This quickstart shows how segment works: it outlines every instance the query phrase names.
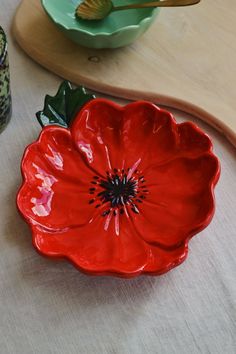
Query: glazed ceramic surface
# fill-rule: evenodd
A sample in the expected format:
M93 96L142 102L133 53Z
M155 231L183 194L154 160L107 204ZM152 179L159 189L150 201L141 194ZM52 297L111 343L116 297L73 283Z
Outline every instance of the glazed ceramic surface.
M131 277L142 274L159 275L180 264L187 257L189 239L209 224L214 212L214 202L213 189L219 177L219 163L212 151L212 145L208 136L192 123L177 124L171 114L148 102L140 101L122 107L104 99L93 99L82 108L70 128L48 126L44 128L38 140L26 148L22 163L23 184L18 194L17 202L20 212L31 227L34 245L41 254L51 257L63 257L68 259L82 271L89 274Z
M119 12L115 12L111 14L105 19L101 21L91 21L79 20L75 18L75 10L79 2L74 0L41 0L43 6L46 12L55 23L70 39L83 46L95 48L114 48L124 46L130 44L142 35L150 26L160 9L137 9ZM128 2L124 0L120 0L116 1L116 5L124 5ZM137 0L137 3L144 2L140 0Z
M11 103L10 86L9 67L7 49L7 41L6 36L2 28L0 26L0 132L5 127L10 118L11 110Z

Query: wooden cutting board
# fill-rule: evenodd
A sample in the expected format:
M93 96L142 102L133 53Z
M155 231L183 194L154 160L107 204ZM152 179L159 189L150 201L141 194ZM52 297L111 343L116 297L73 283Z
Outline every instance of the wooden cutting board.
M147 99L156 103L173 107L194 115L210 124L223 133L236 147L236 24L235 20L236 8L236 0L204 0L197 6L182 8L162 9L160 14L155 23L141 38L129 47L112 50L98 50L82 48L72 42L64 36L48 18L41 6L40 0L23 0L16 13L13 23L13 32L17 41L27 54L39 63L56 74L77 84L82 84L91 89L104 93L128 99Z

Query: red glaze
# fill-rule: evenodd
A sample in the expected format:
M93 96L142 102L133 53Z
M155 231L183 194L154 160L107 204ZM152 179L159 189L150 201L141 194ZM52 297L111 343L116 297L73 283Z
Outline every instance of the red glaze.
M220 173L219 163L212 151L212 145L208 136L192 123L177 124L171 114L148 102L141 101L129 104L123 107L104 99L96 99L89 102L79 113L70 129L53 126L49 126L43 129L38 140L26 148L22 162L23 183L17 198L18 208L32 230L33 244L40 253L46 256L67 258L84 273L99 275L111 275L129 278L140 274L159 275L180 264L187 256L189 239L209 224L214 213L214 199L213 190Z

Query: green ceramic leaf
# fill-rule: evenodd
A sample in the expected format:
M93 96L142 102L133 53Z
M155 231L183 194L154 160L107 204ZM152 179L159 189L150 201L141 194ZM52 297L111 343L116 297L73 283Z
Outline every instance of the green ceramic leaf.
M81 86L75 89L73 89L70 82L64 81L60 86L56 95L52 96L46 95L43 110L36 113L37 118L42 127L49 125L57 125L65 127L69 127L70 124L73 120L84 104L91 100L95 98L95 96L86 92L85 88Z

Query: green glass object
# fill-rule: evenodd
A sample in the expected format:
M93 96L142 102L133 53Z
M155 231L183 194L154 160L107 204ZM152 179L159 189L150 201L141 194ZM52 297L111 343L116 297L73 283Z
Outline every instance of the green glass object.
M159 8L134 9L112 13L103 20L95 21L91 21L76 19L75 10L79 3L79 0L41 0L43 6L46 12L53 22L71 39L82 46L94 48L115 48L125 46L130 44L140 37L151 25L159 12ZM132 1L128 2L127 0L116 0L115 2L116 6L125 5L128 3L132 3ZM137 0L136 3L143 3L143 0Z
M0 27L0 131L2 131L8 122L10 118L11 112L11 102L10 85L10 81L9 66L7 48L7 41L6 36L1 26Z

